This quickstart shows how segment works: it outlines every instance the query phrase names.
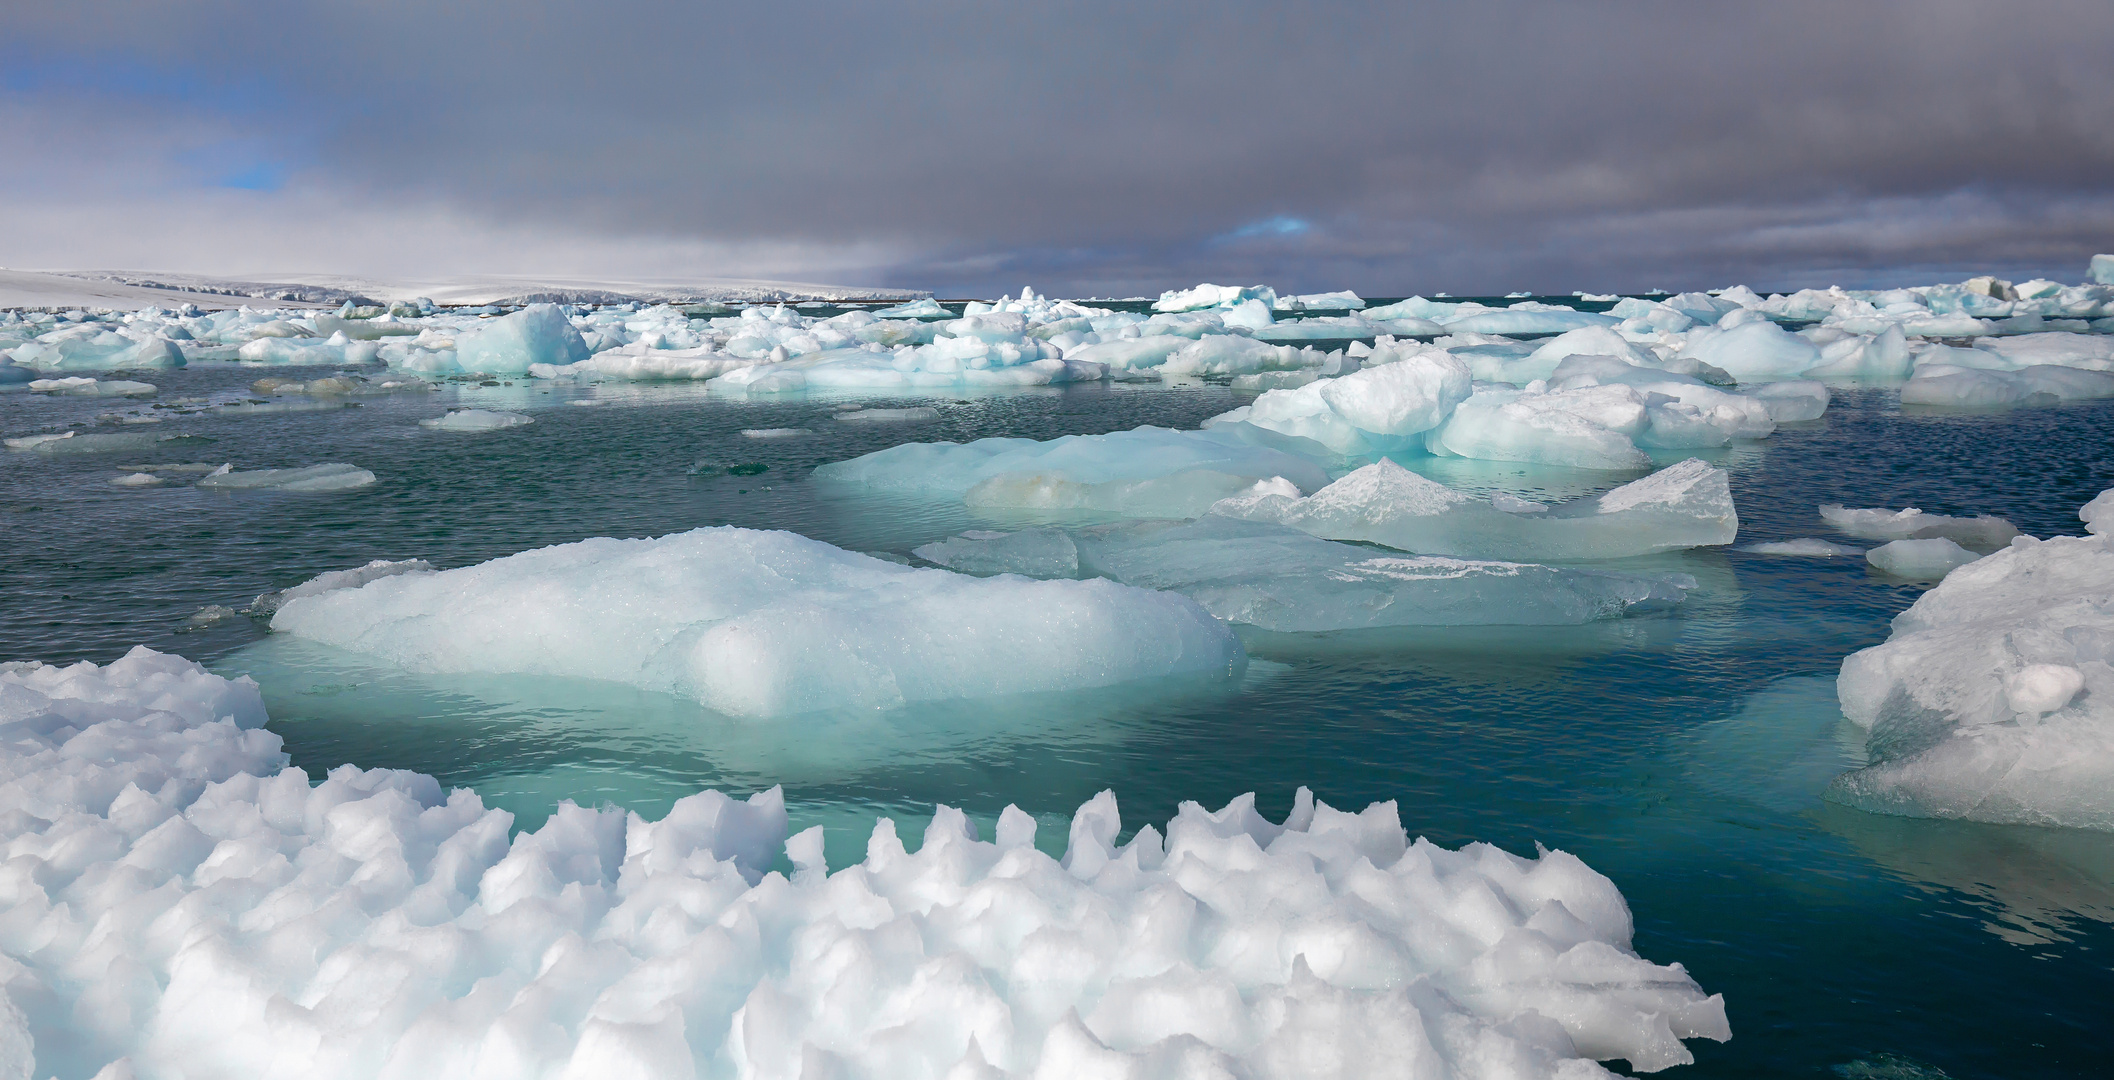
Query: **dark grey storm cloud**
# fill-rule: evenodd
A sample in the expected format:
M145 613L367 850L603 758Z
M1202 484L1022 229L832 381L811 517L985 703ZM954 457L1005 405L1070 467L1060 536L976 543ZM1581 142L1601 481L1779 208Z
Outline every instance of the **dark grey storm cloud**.
M509 229L568 228L729 244L875 245L896 253L874 282L973 293L1026 284L1071 293L1137 292L1217 278L1369 293L1855 283L1980 271L2077 276L2087 255L2114 242L2114 6L2101 2L1252 4L809 3L731 6L668 3L84 2L0 13L0 92L33 107L216 118L260 185L284 175L379 203L416 201Z

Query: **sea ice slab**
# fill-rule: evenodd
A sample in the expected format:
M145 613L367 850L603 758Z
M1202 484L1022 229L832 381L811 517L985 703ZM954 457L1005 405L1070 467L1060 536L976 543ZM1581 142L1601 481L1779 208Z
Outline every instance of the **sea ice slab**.
M421 672L541 673L611 681L687 696L728 715L762 719L824 709L894 707L908 702L1098 687L1169 676L1226 677L1245 666L1245 652L1229 630L1188 599L1099 581L1035 581L913 569L788 533L718 527L636 541L600 538L528 551L463 569L395 574L360 586L287 600L273 618L272 629L386 659Z

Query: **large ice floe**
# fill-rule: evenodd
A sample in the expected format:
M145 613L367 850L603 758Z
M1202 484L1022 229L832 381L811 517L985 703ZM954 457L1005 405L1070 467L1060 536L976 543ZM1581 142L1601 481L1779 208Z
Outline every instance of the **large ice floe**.
M1886 643L1852 654L1843 664L1837 687L1845 715L1869 733L1869 764L1836 780L1829 797L1856 807L1887 813L2114 830L2114 597L2114 491L2103 493L2080 511L2090 535L2039 540L2019 535L2001 550L1958 567L1894 621Z
M913 569L788 533L719 527L644 540L595 539L535 550L443 572L409 572L285 601L276 612L273 629L429 672L535 673L612 681L687 696L730 716L765 718L825 709L893 707L912 702L1106 686L1167 677L1223 678L1240 673L1247 657L1228 627L1184 597L1109 582L977 578L940 570Z
M1286 822L1267 821L1245 795L1214 813L1187 802L1164 830L1145 825L1126 843L1112 793L1079 808L1061 858L1038 849L1035 818L1008 807L988 840L962 812L940 806L913 853L881 819L859 864L829 872L818 827L792 837L777 788L738 801L708 790L681 800L661 820L565 803L538 831L513 835L511 815L417 773L343 766L318 779L288 767L252 682L219 678L180 658L139 649L108 666L11 664L0 670L0 810L9 822L0 929L0 1070L12 1076L323 1078L499 1077L1162 1077L1601 1076L1595 1058L1653 1071L1693 1060L1681 1039L1730 1037L1722 998L1704 993L1682 968L1640 958L1627 905L1612 882L1560 850L1523 858L1480 843L1452 851L1408 836L1391 801L1349 814L1300 794ZM791 875L769 869L782 850Z

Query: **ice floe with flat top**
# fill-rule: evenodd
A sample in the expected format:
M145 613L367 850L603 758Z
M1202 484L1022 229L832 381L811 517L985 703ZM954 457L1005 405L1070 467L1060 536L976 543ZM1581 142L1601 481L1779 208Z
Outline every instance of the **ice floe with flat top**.
M1967 547L1985 551L1995 550L2019 535L2019 530L2006 519L1994 516L1956 517L1928 513L1913 507L1896 511L1882 508L1849 509L1839 504L1823 504L1818 509L1819 516L1832 527L1849 535L1867 539L1892 540L1944 538Z
M1740 546L1737 550L1756 554L1803 557L1847 557L1863 554L1865 550L1816 538L1799 538L1790 540L1763 542Z
M1733 542L1739 525L1726 473L1694 458L1595 496L1550 506L1510 497L1484 500L1438 483L1385 459L1353 472L1306 497L1261 488L1214 505L1213 514L1286 525L1328 539L1370 542L1421 554L1530 561L1611 559Z
M533 550L478 565L434 573L411 572L284 602L272 629L381 658L423 672L533 673L612 681L687 696L725 714L772 717L823 709L896 707L911 702L1098 687L1172 676L1226 677L1242 670L1246 655L1229 630L1190 600L1106 582L976 578L940 570L907 568L792 534L719 527L642 540L595 539Z
M1193 522L1129 522L1075 530L1037 529L1014 533L972 533L915 549L919 557L964 571L1049 576L1096 575L1132 585L1182 593L1225 621L1281 632L1315 632L1415 626L1486 625L1572 625L1668 609L1678 604L1694 581L1684 575L1623 573L1427 556L1401 556L1323 539L1283 526L1211 515Z
M459 433L479 433L534 424L533 418L519 413L471 408L451 410L441 417L421 420L420 425L428 429Z
M345 463L327 463L305 467L238 471L226 466L200 478L196 485L199 489L229 491L262 490L317 493L353 490L374 484L378 478L373 472Z
M72 376L56 379L35 379L25 382L26 389L32 392L53 394L60 396L110 397L137 397L150 396L157 392L157 387L152 384L135 381Z
M1837 779L1829 793L1835 800L1876 812L2114 830L2114 536L2114 492L2106 492L2079 512L2091 535L2040 540L2018 536L2008 547L1953 570L1894 621L1887 642L1853 654L1843 662L1837 688L1845 715L1868 732L1869 765Z
M1343 813L1301 791L1284 823L1264 819L1245 795L1215 813L1186 802L1164 829L1144 825L1129 842L1111 792L1078 808L1061 858L1038 851L1036 819L1009 806L990 836L957 809L938 807L915 853L881 819L860 863L829 872L818 828L793 836L778 788L739 801L708 790L681 800L661 819L564 803L540 830L511 836L512 816L420 773L340 766L318 782L288 765L252 682L219 678L182 659L139 649L107 666L14 664L0 671L0 807L7 817L7 978L0 990L0 1062L15 1075L410 1078L440 1075L711 1077L810 1075L822 1067L871 1076L1306 1075L1320 1046L1343 1078L1491 1071L1530 1079L1604 1075L1595 1058L1653 1071L1692 1061L1683 1038L1730 1038L1724 1004L1680 968L1637 955L1631 913L1614 883L1561 850L1520 857L1480 843L1452 851L1407 835L1393 801ZM792 875L768 871L783 850Z

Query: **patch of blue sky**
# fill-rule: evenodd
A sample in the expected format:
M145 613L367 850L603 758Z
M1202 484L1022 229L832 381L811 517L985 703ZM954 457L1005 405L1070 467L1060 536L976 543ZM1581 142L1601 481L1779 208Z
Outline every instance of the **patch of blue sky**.
M66 55L28 55L0 44L0 89L16 94L81 96L143 100L167 107L188 108L227 115L253 115L281 111L293 104L285 88L256 75L231 72L208 74L129 54L113 52Z
M1279 239L1300 236L1312 231L1313 225L1305 219L1287 215L1274 215L1242 226L1217 238L1221 242L1227 242L1256 239Z

